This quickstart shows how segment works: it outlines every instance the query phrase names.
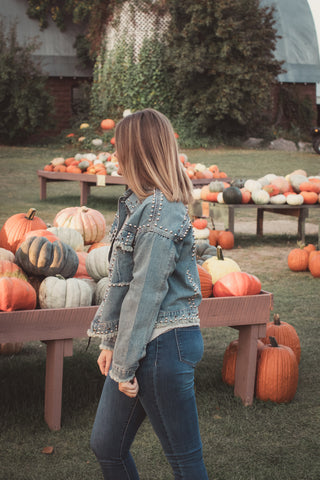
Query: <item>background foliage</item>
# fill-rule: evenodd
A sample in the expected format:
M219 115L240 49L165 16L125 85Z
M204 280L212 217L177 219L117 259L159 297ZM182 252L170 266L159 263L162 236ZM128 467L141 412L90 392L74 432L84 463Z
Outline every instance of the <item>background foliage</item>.
M46 77L44 77L39 66L32 60L32 53L36 48L36 42L31 42L22 46L18 44L16 33L16 25L14 24L6 28L3 21L0 21L0 109L1 113L0 124L0 142L7 144L20 143L27 139L32 134L36 133L38 129L46 129L52 126L51 115L53 108L53 103L52 98L45 88Z

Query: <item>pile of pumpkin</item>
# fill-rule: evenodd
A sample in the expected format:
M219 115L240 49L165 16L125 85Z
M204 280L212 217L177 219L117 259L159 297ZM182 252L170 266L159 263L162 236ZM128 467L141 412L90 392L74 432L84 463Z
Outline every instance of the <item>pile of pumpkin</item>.
M207 218L201 217L203 218L195 218L192 223L194 236L197 244L205 243L209 243L209 245L214 246L220 245L223 250L228 250L234 248L234 236L232 232L227 230L217 230L214 228L210 228L208 222Z
M186 154L180 153L179 157L184 167L186 172L190 179L194 180L199 179L223 179L228 177L225 171L221 171L217 165L211 165L208 167L201 163L190 163Z
M48 164L44 166L43 170L53 172L74 173L78 173L100 175L105 175L118 176L118 161L115 155L108 152L101 152L97 154L93 153L77 153L75 156L66 158L62 157L57 157L51 160Z
M277 205L286 204L295 206L305 204L314 204L320 202L320 176L308 176L305 170L297 170L284 177L274 174L268 174L256 180L252 179L243 180L238 178L230 184L224 181L213 181L201 188L194 189L193 195L195 200L200 200L230 204L250 203L259 204L267 204L269 203Z
M276 313L273 320L267 324L266 333L266 337L258 339L257 348L257 355L255 393L256 398L265 401L271 401L279 403L286 403L293 399L297 389L299 370L299 365L301 354L301 347L298 335L294 327L286 322L280 321L280 316ZM235 382L235 373L238 348L238 340L233 340L228 346L225 351L223 359L222 374L222 381L229 385L233 386Z
M224 256L220 245L215 247L206 243L196 244L196 253L197 265L200 281L201 291L203 298L216 297L244 296L251 295L255 295L261 293L261 281L254 275L246 272L242 272L239 265L233 260Z
M312 244L305 245L298 242L298 246L290 251L287 259L288 265L291 271L297 272L301 272L310 271L313 277L320 277L320 250L317 250L316 246Z
M28 310L36 308L62 308L87 306L101 303L106 287L108 272L108 258L109 246L102 241L106 233L106 225L104 217L99 211L84 206L65 208L56 214L52 227L48 227L44 221L35 215L36 211L32 208L25 214L16 214L8 218L0 230L0 311L9 312L15 310Z

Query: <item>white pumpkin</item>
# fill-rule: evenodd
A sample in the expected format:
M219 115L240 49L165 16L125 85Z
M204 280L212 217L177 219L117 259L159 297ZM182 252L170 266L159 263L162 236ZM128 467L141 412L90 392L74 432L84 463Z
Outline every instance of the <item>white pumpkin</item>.
M219 192L217 198L217 202L221 204L224 204L225 203L223 197L223 192Z
M290 194L286 196L287 202L287 204L296 206L301 205L304 203L304 198L302 195L298 194Z
M222 181L211 181L209 184L209 191L212 192L222 192L224 189L224 185Z
M295 192L299 193L300 191L300 184L307 181L307 176L295 174L290 176L290 180L289 180Z
M210 230L207 227L202 229L198 229L194 227L193 226L193 231L195 239L208 239L209 237Z
M270 200L270 196L268 192L262 189L260 190L254 190L251 195L252 195L252 199L255 204L268 204Z
M107 277L103 277L97 282L95 291L93 299L93 304L96 305L100 305L100 304L103 300L105 296L107 288L109 282L109 278Z
M270 197L270 203L273 204L285 204L286 202L286 196L282 194L278 194Z
M109 273L109 263L108 258L110 246L102 246L94 249L89 252L86 258L86 268L88 273L95 281L99 281L102 277L107 277Z
M262 186L260 182L257 180L249 179L245 181L244 188L252 193L252 192L257 190L261 190Z
M64 227L48 227L47 231L50 231L56 235L61 241L67 244L72 247L75 251L83 251L84 249L84 241L83 237L80 232L72 228Z
M240 267L235 261L230 258L227 258L223 256L221 247L217 247L217 255L212 257L208 259L203 262L202 267L211 275L213 284L225 275L232 272L241 271Z
M92 291L89 285L81 279L71 278L66 279L60 276L49 276L42 281L39 290L39 304L41 309L60 308L73 308L86 306L90 306L92 303Z
M193 193L192 193L194 201L195 200L200 200L201 198L201 188L195 188L197 189L193 189Z

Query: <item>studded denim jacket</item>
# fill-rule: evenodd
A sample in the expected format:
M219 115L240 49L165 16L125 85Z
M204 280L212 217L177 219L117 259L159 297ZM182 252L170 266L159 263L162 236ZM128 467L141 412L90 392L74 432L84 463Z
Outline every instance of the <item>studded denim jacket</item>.
M101 336L102 340L100 347L114 350L110 375L115 381L122 382L131 380L134 376L140 360L145 356L146 347L155 328L168 325L193 324L199 322L198 309L201 299L200 284L195 255L195 247L192 227L186 206L181 203L168 201L158 189L141 203L130 189L119 199L118 211L111 229L111 245L109 253L109 279L105 297L100 305L88 331L88 336Z

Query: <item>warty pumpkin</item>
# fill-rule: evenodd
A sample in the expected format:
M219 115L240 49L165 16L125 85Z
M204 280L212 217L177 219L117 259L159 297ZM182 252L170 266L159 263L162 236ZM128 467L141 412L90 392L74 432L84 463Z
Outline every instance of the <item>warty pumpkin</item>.
M16 252L17 246L21 240L24 234L32 230L44 229L48 228L47 227L46 223L40 218L35 215L36 209L31 207L26 214L22 213L16 214L8 218L3 225L0 231L0 247L7 249L14 253Z
M10 277L0 277L0 311L4 311L8 312L18 310L31 310L35 309L36 305L36 292L34 288L29 283L24 280L20 278Z
M299 372L298 363L295 355L290 347L278 344L274 337L270 336L270 343L261 352L257 364L256 385L255 394L258 399L265 401L271 401L279 403L285 403L289 402L293 399L297 389Z
M21 245L17 251L15 257L15 261L27 274L34 275L39 275L50 276L58 274L62 275L67 278L73 277L77 270L79 261L76 252L68 245L58 240L51 242L46 237L28 237Z
M23 280L27 281L27 278L25 274L21 268L16 264L8 260L0 260L0 277L11 277L20 278Z
M294 327L286 322L280 321L280 314L274 314L273 320L267 324L266 331L266 337L259 339L265 344L269 344L269 337L271 336L275 338L278 344L286 345L292 349L296 356L298 364L300 363L301 353L301 347L299 337Z

